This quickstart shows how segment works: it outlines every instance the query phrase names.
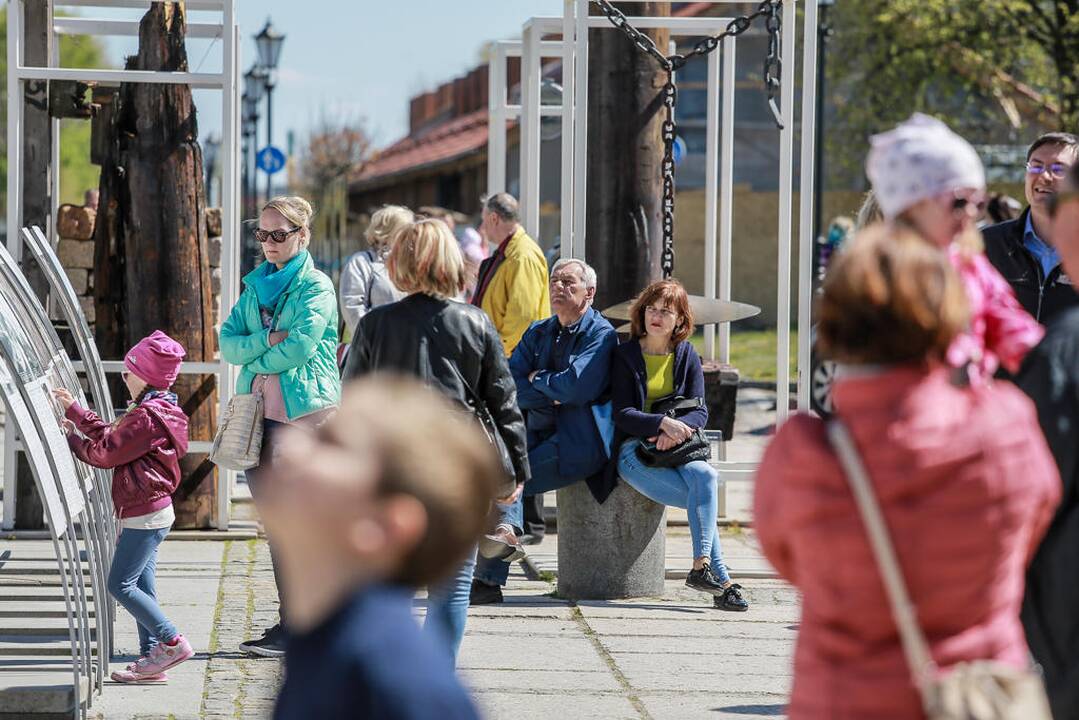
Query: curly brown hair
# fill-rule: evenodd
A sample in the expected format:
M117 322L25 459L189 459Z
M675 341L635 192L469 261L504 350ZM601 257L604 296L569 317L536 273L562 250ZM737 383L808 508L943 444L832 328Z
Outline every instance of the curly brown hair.
M673 332L670 343L672 349L691 335L695 330L694 319L687 292L679 281L671 279L654 282L646 287L636 298L630 311L631 327L631 337L638 339L647 335L644 316L646 307L657 303L676 312L680 319Z

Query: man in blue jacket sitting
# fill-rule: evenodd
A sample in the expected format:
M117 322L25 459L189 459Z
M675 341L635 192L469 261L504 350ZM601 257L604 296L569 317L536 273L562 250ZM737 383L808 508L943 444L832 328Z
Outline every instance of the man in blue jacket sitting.
M618 342L615 328L592 307L596 289L596 272L582 260L568 258L557 261L550 272L550 297L553 316L530 325L508 361L516 384L518 403L526 418L531 479L525 486L523 495L530 496L555 490L599 474L607 463L613 438L609 392L609 373L612 353ZM508 578L509 560L481 556L476 569L471 595L471 605L503 602L501 587ZM515 530L522 524L522 503L520 499L515 504L499 507L500 521L491 542L481 543L481 555L489 555L485 548L516 544Z

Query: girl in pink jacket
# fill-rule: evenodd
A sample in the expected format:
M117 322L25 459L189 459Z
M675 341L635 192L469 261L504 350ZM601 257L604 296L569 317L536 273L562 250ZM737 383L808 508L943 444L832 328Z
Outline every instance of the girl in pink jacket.
M904 224L915 230L925 239L945 251L963 281L970 307L970 324L949 348L945 359L951 367L965 369L971 382L986 382L1000 366L1015 374L1028 350L1040 341L1045 331L1018 303L1010 286L985 257L976 223L986 201L984 168L974 148L940 121L919 113L893 130L871 138L872 148L867 159L867 173L886 221Z
M111 426L90 410L81 407L65 389L54 390L54 396L66 409L65 427L72 453L91 466L113 469L112 498L121 529L108 578L108 591L136 619L141 656L124 670L111 673L113 681L133 683L165 681L165 671L193 656L193 648L163 612L156 598L155 580L157 552L175 520L171 497L181 479L179 462L188 448L188 420L170 389L176 378L185 352L181 345L161 331L156 331L136 344L125 356L123 378L132 399L127 411Z

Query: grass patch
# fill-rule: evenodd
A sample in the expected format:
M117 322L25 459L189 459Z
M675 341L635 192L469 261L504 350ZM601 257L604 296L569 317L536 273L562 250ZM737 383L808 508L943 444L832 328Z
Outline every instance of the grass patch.
M552 571L545 570L538 573L538 579L544 582L551 583L556 582L557 576Z
M741 379L763 381L776 381L776 362L777 334L775 330L746 330L744 331L732 331L730 347L730 364L739 370ZM790 381L796 381L798 334L793 329L790 334ZM699 333L693 336L692 341L698 352L704 357L704 335Z

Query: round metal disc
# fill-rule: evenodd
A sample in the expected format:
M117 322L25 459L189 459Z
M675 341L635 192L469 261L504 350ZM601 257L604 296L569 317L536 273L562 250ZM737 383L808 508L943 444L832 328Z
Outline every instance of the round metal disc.
M696 325L703 325L738 321L758 315L761 311L760 307L733 301L728 301L692 295L688 297ZM629 300L602 311L603 315L612 320L630 320L630 310L634 300Z

